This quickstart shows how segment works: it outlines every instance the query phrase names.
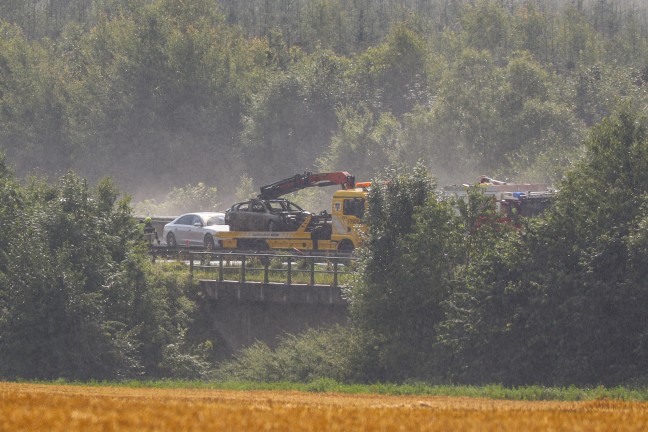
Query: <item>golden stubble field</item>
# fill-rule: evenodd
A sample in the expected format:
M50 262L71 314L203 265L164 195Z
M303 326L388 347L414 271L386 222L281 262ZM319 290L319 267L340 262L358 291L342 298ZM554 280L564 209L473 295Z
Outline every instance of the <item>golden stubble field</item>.
M569 402L529 402L463 398L331 394L263 391L237 391L178 389L136 389L113 387L95 387L0 383L0 431L246 431L623 431L648 431L648 403L611 401Z

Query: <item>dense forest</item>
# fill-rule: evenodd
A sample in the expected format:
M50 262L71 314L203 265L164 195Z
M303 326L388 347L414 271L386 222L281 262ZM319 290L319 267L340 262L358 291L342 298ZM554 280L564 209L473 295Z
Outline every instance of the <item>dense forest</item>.
M288 1L146 0L32 0L2 2L0 9L0 147L20 178L32 174L53 178L72 169L93 183L107 175L138 200L162 198L175 187L202 184L218 188L220 201L227 207L242 179L252 179L256 186L307 170L348 170L359 179L370 179L395 162L410 166L420 159L441 185L472 181L479 173L519 180L555 182L582 153L581 143L590 127L604 118L620 97L634 99L639 110L648 106L648 8L643 2L602 0L477 0Z
M350 0L183 1L179 0L11 0L0 3L0 301L0 378L114 379L164 377L306 381L323 377L348 382L403 381L571 385L645 385L648 365L648 326L643 308L648 298L647 180L648 156L648 8L644 2L601 0ZM360 179L378 179L369 195L368 232L354 286L345 293L350 305L350 325L286 337L275 351L260 342L218 365L218 344L201 331L201 310L185 271L165 272L151 264L132 215L137 200L171 199L180 203L175 212L197 205L213 206L250 193L255 186L306 170L347 170ZM544 218L523 221L523 229L501 225L478 191L464 204L437 196L438 185L475 180L479 174L551 183L561 191Z

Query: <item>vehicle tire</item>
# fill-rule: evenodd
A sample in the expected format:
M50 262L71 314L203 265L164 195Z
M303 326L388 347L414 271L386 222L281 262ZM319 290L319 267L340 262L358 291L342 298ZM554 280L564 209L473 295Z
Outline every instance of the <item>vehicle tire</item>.
M237 242L237 249L240 250L253 250L254 248L254 242L253 240L245 239L238 239Z
M168 247L177 247L177 244L175 236L173 233L168 233L167 235L166 242Z
M338 252L348 254L352 253L354 251L354 247L353 243L349 240L344 239L338 246Z
M268 243L264 240L259 240L256 242L255 249L258 251L262 252L270 250Z
M215 244L213 236L210 234L206 234L204 238L204 246L205 250L209 251L213 251L215 248Z

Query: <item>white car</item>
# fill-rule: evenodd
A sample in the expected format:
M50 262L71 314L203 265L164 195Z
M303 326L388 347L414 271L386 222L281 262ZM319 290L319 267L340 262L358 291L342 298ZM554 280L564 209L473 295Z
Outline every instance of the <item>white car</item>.
M182 246L201 246L208 250L218 247L218 243L214 241L213 234L224 231L229 231L229 226L225 224L224 213L216 212L197 212L184 214L164 226L163 237L166 241L167 246L171 247Z

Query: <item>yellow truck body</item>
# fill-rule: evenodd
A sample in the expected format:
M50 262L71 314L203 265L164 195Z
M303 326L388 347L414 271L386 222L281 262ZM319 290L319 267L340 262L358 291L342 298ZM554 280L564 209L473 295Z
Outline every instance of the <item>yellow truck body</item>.
M333 195L330 219L323 225L312 225L313 216L308 217L295 231L237 231L219 232L213 236L222 249L255 249L259 250L288 249L295 249L313 251L351 252L361 245L366 228L363 220L367 203L366 199L368 191L366 187L359 187L352 189L337 190Z

